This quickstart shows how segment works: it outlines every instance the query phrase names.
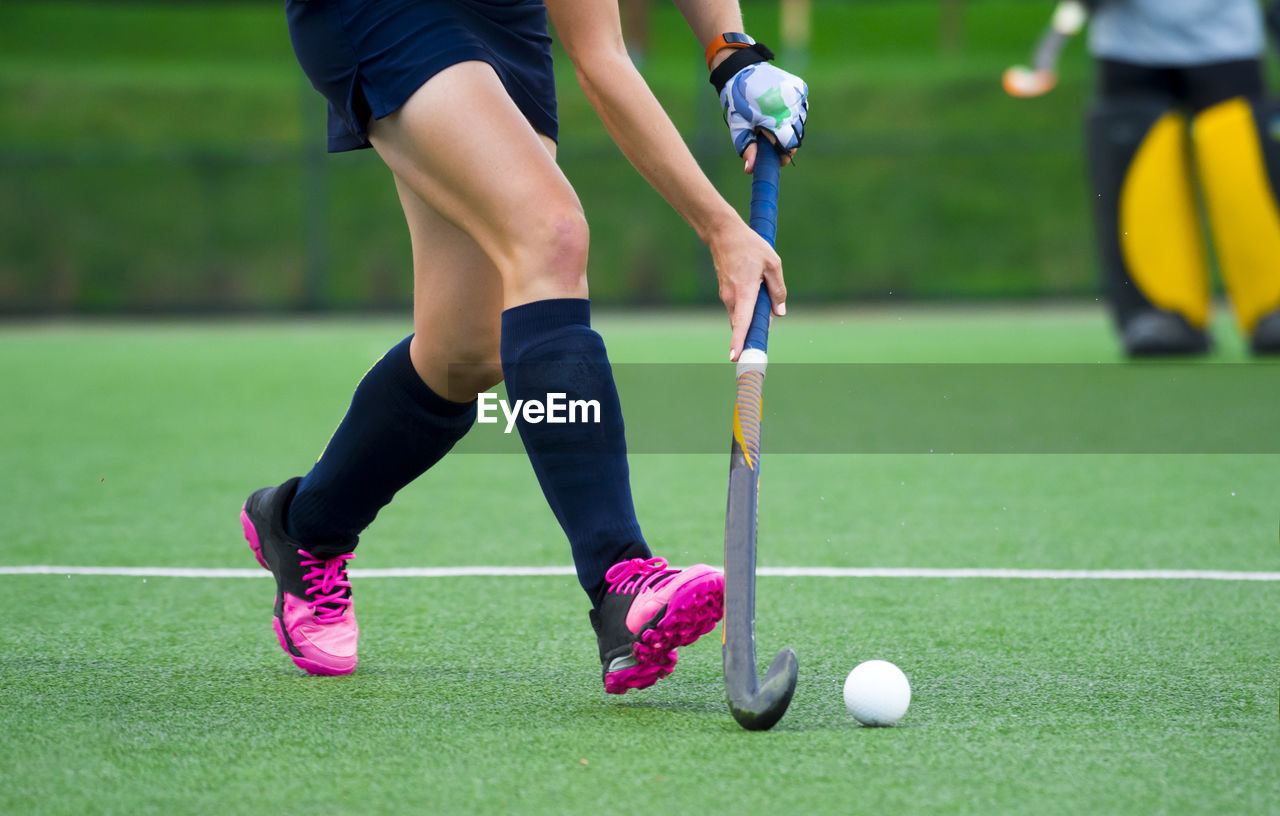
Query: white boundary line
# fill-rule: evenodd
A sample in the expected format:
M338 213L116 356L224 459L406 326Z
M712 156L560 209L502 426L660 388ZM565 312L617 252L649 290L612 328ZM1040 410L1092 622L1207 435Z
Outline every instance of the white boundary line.
M756 574L767 577L884 578L1002 579L1061 580L1184 580L1280 582L1280 572L1196 570L1074 570L975 568L910 568L760 567ZM193 568L30 565L26 566L0 566L0 576L38 575L155 577L160 578L268 578L271 574L259 568ZM419 567L349 570L352 578L437 578L483 576L511 577L530 576L575 576L573 567L468 566L464 567Z

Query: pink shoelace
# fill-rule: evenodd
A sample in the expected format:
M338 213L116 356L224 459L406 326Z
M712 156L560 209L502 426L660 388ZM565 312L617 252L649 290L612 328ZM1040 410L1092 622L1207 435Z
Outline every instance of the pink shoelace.
M301 567L312 567L311 571L303 575L303 580L311 585L306 589L306 594L312 595L309 605L317 621L322 624L330 624L339 622L353 602L348 596L351 585L346 573L345 562L355 558L354 554L348 553L329 559L321 559L299 548L298 553L305 559L300 562Z
M666 559L657 557L646 559L637 558L615 564L606 572L605 579L610 585L609 591L618 594L638 594L646 589L656 589L665 577L673 577L678 574L679 570L669 570Z

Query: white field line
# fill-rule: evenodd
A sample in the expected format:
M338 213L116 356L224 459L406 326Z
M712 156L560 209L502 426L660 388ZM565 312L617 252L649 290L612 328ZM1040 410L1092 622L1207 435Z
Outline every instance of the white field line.
M756 574L766 577L885 578L1002 579L1063 580L1187 580L1280 582L1280 572L1196 570L1076 570L977 568L916 568L760 567ZM0 566L0 576L37 575L64 575L178 578L268 578L271 574L261 568L198 568L29 565L25 566ZM464 567L418 567L371 569L354 568L349 571L352 578L438 578L480 576L518 577L525 576L574 576L573 567L468 566Z

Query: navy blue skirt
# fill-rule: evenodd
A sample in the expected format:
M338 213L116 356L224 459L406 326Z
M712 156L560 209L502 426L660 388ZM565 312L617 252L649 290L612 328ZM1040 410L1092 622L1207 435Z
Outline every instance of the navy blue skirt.
M472 59L486 62L494 68L517 107L537 130L556 140L558 134L554 77L545 8L541 0L286 0L290 36L300 64L313 85L329 102L328 148L331 153L370 147L367 131L370 120L385 117L397 109L432 76L451 65Z

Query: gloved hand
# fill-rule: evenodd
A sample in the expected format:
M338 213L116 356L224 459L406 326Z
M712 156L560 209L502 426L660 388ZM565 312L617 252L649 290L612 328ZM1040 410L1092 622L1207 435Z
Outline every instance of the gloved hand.
M757 138L757 129L772 131L781 148L789 152L801 146L808 109L808 86L802 79L767 63L774 56L766 47L757 44L748 49L742 49L726 60L712 74L711 81L718 91L735 149L740 156ZM726 77L726 71L734 71Z

